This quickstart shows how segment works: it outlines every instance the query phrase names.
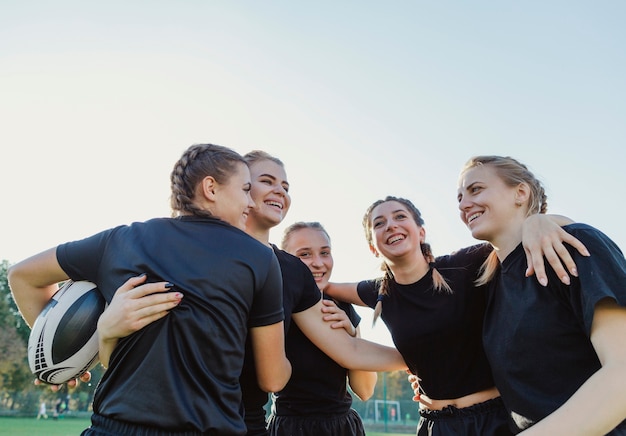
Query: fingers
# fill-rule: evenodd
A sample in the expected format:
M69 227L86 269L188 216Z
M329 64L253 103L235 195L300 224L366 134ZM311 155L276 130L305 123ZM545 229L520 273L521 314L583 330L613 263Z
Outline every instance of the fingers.
M127 292L144 283L147 278L147 274L141 274L141 275L134 277L129 278L116 292L116 294L120 293Z

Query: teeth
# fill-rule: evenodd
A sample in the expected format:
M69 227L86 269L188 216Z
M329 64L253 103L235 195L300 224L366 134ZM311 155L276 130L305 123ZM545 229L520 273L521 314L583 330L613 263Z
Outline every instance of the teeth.
M406 239L405 238L405 237L400 235L392 237L388 241L388 243L391 244L398 241Z
M481 216L483 214L481 213L476 213L474 214L473 214L469 217L467 221L468 221L468 223L472 222L475 219Z
M278 208L282 210L283 208L282 204L277 202L268 201L264 203L271 206L279 207Z
M313 277L316 278L322 278L324 274L325 273L313 273Z

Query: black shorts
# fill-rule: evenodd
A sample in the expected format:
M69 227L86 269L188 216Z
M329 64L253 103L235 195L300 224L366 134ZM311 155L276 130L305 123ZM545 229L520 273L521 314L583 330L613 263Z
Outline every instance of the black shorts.
M354 409L350 409L347 413L340 415L297 416L277 416L273 414L269 416L268 425L270 436L286 436L290 435L307 436L364 436L365 434L362 421L359 415Z
M124 435L145 436L202 436L208 434L194 431L169 431L157 428L132 424L103 417L94 413L91 418L92 425L81 433L81 436L120 436Z
M417 436L508 436L513 435L508 425L507 412L500 397L464 408L457 408L453 406L448 406L441 410L420 409L420 419L417 429Z

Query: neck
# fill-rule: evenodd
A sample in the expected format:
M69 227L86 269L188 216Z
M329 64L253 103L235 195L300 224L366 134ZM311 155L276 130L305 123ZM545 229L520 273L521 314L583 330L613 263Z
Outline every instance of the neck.
M521 228L519 229L500 236L492 241L489 241L493 247L501 263L522 241L522 233Z
M426 275L429 270L429 266L423 255L413 261L409 262L396 261L392 262L387 261L387 263L394 276L395 281L400 284L411 284L417 282Z
M269 238L270 230L257 227L252 223L248 222L246 225L246 232L251 236L260 242L267 246L270 246L269 242Z

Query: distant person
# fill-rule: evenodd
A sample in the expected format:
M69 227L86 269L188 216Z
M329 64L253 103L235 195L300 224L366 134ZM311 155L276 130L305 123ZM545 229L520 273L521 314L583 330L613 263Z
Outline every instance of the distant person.
M547 199L543 186L526 166L513 158L500 156L477 156L468 161L460 174L458 196L461 218L475 239L488 241L493 249L478 280L479 284L490 284L483 337L485 349L513 431L529 435L626 435L626 261L621 250L609 237L589 225L573 224L564 227L566 232L584 243L592 256L581 256L573 249L568 249L577 266L577 275L567 283L560 283L552 268L547 270L549 280L546 287L524 276L524 250L522 244L522 226L527 216L547 213Z
M58 283L69 279L93 281L113 309L120 300L112 301L115 292L124 282L132 295L132 283L148 282L145 288L155 291L173 290L167 308L170 313L124 339L109 343L101 337L101 348L109 351L108 367L95 392L91 427L83 435L135 434L152 435L190 434L243 435L246 431L242 409L239 378L243 365L246 337L251 338L259 386L267 391L281 390L291 375L291 367L285 356L281 274L274 252L244 232L246 219L254 204L250 197L250 171L242 156L228 148L210 144L198 144L188 148L174 166L170 177L173 218L159 218L107 230L83 240L65 243L23 261L10 268L8 278L16 303L30 326L58 288Z
M46 419L48 418L47 411L46 403L45 401L41 401L39 407L38 414L36 419L40 419L41 418Z
M417 436L457 435L464 436L476 435L487 436L510 435L506 413L494 381L482 344L482 332L486 298L486 288L473 286L482 264L492 250L491 246L484 244L461 249L449 255L434 257L431 247L426 241L426 232L421 212L407 199L389 196L373 203L366 211L363 221L366 239L373 254L382 259L383 277L352 283L330 283L325 292L334 298L374 309L374 321L379 316L383 319L397 348L403 356L411 372L420 378L420 418L417 430ZM548 236L547 240L556 241L562 237L569 241L575 241L557 225L572 222L564 217L537 216L527 221L527 245L534 248L533 260L541 259L541 237ZM545 248L562 253L560 243L554 242L556 246ZM572 265L570 255L565 249L566 265ZM562 268L558 257L555 262Z
M359 414L352 408L352 398L347 388L349 384L352 391L364 402L373 395L377 379L376 372L348 370L339 365L313 344L296 325L292 324L286 336L287 355L293 367L292 376L284 389L273 395L272 411L268 423L269 432L271 436L304 435L318 436L325 435L361 436L366 434ZM330 279L334 265L330 237L322 225L317 222L296 222L285 229L281 245L282 249L297 257L308 266L322 295ZM340 325L352 336L360 337L359 323L360 317L351 304L334 301L324 294L324 303L333 313L333 324Z

